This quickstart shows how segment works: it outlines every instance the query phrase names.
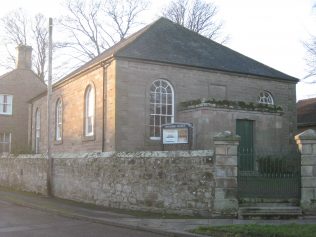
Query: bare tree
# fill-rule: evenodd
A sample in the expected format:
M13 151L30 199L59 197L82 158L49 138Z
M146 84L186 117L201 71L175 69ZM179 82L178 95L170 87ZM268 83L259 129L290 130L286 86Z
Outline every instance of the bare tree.
M211 39L218 39L221 30L223 25L221 22L216 21L216 15L218 11L217 7L213 3L209 3L203 0L172 0L168 6L163 11L162 15L176 23L180 24L189 29L207 37Z
M304 45L307 52L307 57L305 58L307 66L308 66L308 74L304 77L305 81L305 82L309 83L306 79L314 78L316 75L316 36L314 35L312 35L310 40L308 41L303 42ZM315 9L316 11L316 2L315 2L312 7L314 11ZM315 79L310 82L312 83L316 83L316 79Z
M307 53L306 62L309 69L308 72L307 76L304 78L310 78L316 76L316 36L313 36L309 43L304 43L305 47L307 51ZM316 81L316 80L314 81L315 83Z
M44 80L46 73L47 69L46 68L47 59L48 41L48 29L47 19L41 14L37 14L33 23L32 28L34 46L33 47L34 52L33 55L33 67L35 67L36 73L42 80Z
M87 2L83 0L67 0L65 5L68 13L68 15L61 18L59 22L61 27L65 30L63 31L68 33L70 39L62 44L69 49L71 49L72 57L82 62L100 55L103 51L124 38L139 24L137 20L139 16L147 7L147 0L124 0L120 1L116 0L94 0Z
M33 50L33 67L37 75L43 80L45 76L46 72L45 68L46 62L46 54L48 38L47 20L42 14L38 14L33 17L28 16L23 9L18 9L11 12L2 18L0 20L0 25L2 26L3 30L2 40L4 44L2 45L5 49L7 56L3 58L1 62L1 66L7 69L13 69L16 63L15 48L19 45L28 45L32 46Z

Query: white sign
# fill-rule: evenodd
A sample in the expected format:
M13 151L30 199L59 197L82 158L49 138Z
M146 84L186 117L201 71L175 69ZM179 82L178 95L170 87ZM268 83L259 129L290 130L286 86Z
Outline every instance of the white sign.
M178 139L178 130L176 129L165 129L163 132L163 144L172 144L177 143Z
M182 128L163 128L163 144L185 144L189 143L189 132L188 128L184 127L185 128L181 127Z

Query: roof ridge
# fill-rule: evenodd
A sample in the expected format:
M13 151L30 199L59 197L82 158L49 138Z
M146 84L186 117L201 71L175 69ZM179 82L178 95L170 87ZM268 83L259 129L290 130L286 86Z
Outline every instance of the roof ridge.
M233 73L263 77L295 82L299 81L298 79L258 61L202 35L170 20L164 17L160 17L155 21L151 23L109 48L93 59L92 59L64 77L65 78L55 83L58 84L65 80L69 79L85 70L90 68L105 60L115 57L130 58L138 60L168 63L170 64L181 65Z

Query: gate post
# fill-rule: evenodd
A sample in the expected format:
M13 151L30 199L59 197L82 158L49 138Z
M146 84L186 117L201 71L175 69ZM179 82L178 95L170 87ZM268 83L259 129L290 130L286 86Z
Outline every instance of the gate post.
M296 143L301 154L301 202L300 202L302 210L306 213L312 212L315 213L316 209L316 130L309 129L295 136Z
M214 211L214 216L237 216L238 208L237 185L237 148L239 144L240 136L234 135L229 131L225 131L220 133L214 137L215 153L215 188Z

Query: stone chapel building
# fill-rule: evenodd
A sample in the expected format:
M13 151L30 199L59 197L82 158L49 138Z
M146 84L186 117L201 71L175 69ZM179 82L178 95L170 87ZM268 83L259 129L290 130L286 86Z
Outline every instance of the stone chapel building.
M296 88L297 79L267 66L189 30L164 18L163 17L115 45L53 85L53 127L52 132L54 139L53 152L121 151L160 150L161 125L176 122L186 122L193 123L193 149L208 149L212 147L212 137L219 132L229 130L248 138L246 145L258 149L287 150L292 145L296 127ZM32 100L32 123L30 128L32 148L37 152L45 152L47 147L46 132L46 94L42 93Z

